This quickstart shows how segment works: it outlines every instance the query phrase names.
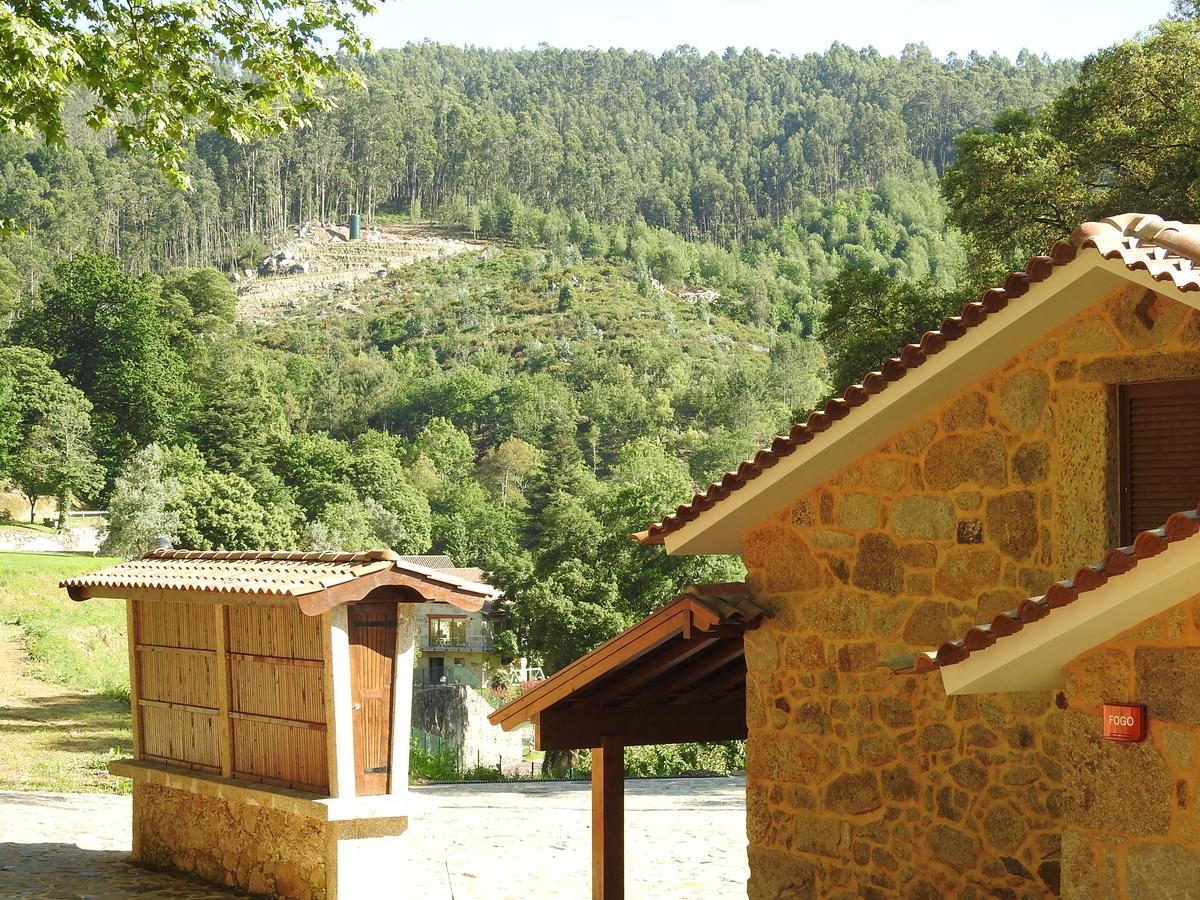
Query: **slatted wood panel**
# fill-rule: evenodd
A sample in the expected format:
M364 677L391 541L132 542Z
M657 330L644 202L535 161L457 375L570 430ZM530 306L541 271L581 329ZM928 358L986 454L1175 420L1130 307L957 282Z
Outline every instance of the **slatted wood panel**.
M322 724L326 721L323 688L323 665L297 666L284 660L232 655L229 659L230 670L231 710Z
M353 734L356 792L359 796L387 793L389 783L391 752L393 668L397 636L397 605L394 601L351 604L348 611L353 719Z
M325 730L323 726L302 727L256 719L240 718L235 715L232 721L233 743L233 767L234 777L323 793L328 791L328 767Z
M213 772L220 772L220 759L216 711L204 712L175 705L159 704L154 701L142 701L140 705L145 757Z
M133 653L136 658L137 704L140 723L141 757L208 771L220 772L220 751L216 712L218 701L215 616L210 605L170 602L137 601L134 605L135 628Z
M216 652L169 648L149 647L143 646L138 647L138 665L141 687L140 696L145 699L181 704L214 708L218 706L216 659Z
M228 610L229 627L227 660L229 668L232 764L235 777L319 792L328 790L328 771L323 683L324 672L320 618L306 616L292 608L231 605ZM250 717L269 717L272 721Z
M140 644L149 645L205 649L216 649L215 623L210 606L190 603L138 601L136 605L138 618L138 635Z
M1120 453L1122 541L1127 544L1139 531L1160 527L1172 513L1195 508L1200 500L1200 379L1122 385L1118 392L1121 441Z
M322 647L319 617L306 616L295 608L243 606L230 605L229 610L229 652L286 658L322 660Z

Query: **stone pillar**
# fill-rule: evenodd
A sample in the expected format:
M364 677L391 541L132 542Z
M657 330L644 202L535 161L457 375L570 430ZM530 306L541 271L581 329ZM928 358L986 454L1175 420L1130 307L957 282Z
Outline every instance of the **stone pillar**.
M415 603L399 603L397 617L397 641L394 665L393 714L391 762L390 795L403 795L407 793L412 724L413 677L416 653L417 619Z
M405 834L408 822L407 817L330 821L326 830L327 848L328 897L334 900L373 900L382 896L402 898L408 895L402 886L408 883L409 864Z
M329 617L326 652L326 669L327 675L325 687L329 737L327 742L330 773L330 797L355 797L352 696L347 606L341 604L325 615Z

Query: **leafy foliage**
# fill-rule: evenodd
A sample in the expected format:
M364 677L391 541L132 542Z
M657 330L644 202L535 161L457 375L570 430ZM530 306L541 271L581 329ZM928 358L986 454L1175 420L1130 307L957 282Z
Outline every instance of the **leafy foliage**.
M840 387L856 383L868 372L876 370L904 344L924 332L935 328L946 315L961 305L961 300L953 294L941 295L928 284L918 284L890 277L884 271L847 263L826 289L827 308L822 318L822 333L830 360L832 383Z
M989 128L972 130L957 140L958 160L949 168L944 184L955 222L974 239L979 258L977 270L985 274L1012 267L1071 232L1081 222L1123 212L1145 212L1190 221L1200 219L1200 109L1195 96L1200 77L1200 19L1187 17L1159 23L1144 39L1126 41L1092 55L1081 66L1077 79L1040 113L1006 113Z
M244 144L228 139L232 114L168 161L195 189L183 196L147 162L81 136L55 148L0 135L0 215L23 226L24 239L0 235L0 303L17 311L11 341L46 351L38 365L86 393L106 480L85 493L113 511L115 547L130 553L161 530L189 548L392 546L406 553L440 552L485 569L506 594L508 625L496 642L553 670L665 603L687 582L742 578L739 560L670 557L626 539L812 408L829 390L828 348L836 377L876 362L935 316L967 270L968 246L947 220L937 183L957 133L1010 107L1036 108L1063 87L1074 66L1032 56L935 59L921 46L893 58L836 45L824 54L786 59L750 51L717 55L571 51L498 52L420 45L355 60L365 96L349 83L332 86L339 108L313 114L311 127ZM202 264L253 266L269 238L293 223L334 218L352 210L373 217L437 215L441 221L492 240L488 250L420 263L355 288L356 315L304 314L269 323L237 322L227 280ZM63 121L89 120L87 98L77 98Z
M0 130L42 134L51 144L65 140L64 108L78 88L86 90L84 121L95 130L111 129L124 150L143 149L180 186L190 183L183 143L195 134L200 121L235 140L260 137L302 124L307 114L326 106L319 81L337 71L335 56L321 47L320 33L329 30L339 34L337 48L355 54L366 47L353 18L373 11L370 0L269 0L254 2L96 5L78 0L34 0L0 6Z

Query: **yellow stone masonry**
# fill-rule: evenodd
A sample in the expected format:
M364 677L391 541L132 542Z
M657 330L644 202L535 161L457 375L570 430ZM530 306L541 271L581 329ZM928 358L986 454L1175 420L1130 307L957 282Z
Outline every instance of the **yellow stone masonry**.
M1039 897L1057 894L1064 804L1063 731L1074 721L1063 693L947 698L937 676L895 676L889 661L950 639L1101 556L1118 539L1115 384L1200 375L1200 313L1137 286L1113 293L943 405L940 409L745 535L745 562L757 597L777 613L748 637L748 823L752 897L818 896L934 898Z
M1064 895L1075 898L1144 897L1186 897L1195 894L1200 883L1200 822L1196 818L1200 725L1200 595L1083 655L1066 668L1069 711L1063 714L1062 758L1065 790L1062 868ZM1144 743L1122 743L1103 740L1101 714L1104 702L1148 704L1149 730Z

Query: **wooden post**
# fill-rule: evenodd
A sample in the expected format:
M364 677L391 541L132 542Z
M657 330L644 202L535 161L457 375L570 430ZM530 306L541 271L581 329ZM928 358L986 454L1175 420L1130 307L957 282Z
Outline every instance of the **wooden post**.
M218 729L221 775L227 778L232 777L233 765L232 725L230 716L231 706L230 677L228 654L228 623L225 604L217 604L215 608L216 666L218 696L217 701L217 725Z
M323 626L328 622L326 633L328 640L325 647L325 669L326 711L328 727L328 753L331 797L352 797L356 796L355 779L351 677L347 606L343 604L336 607L323 617Z
M624 790L623 739L618 737L603 737L598 747L592 749L592 900L624 900L624 845L623 794Z
M142 734L140 706L139 702L141 698L138 654L137 647L140 639L137 618L138 611L137 606L138 601L127 599L126 604L128 647L130 675L132 752L133 759L143 759L144 745Z

